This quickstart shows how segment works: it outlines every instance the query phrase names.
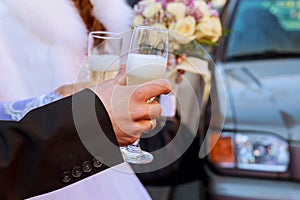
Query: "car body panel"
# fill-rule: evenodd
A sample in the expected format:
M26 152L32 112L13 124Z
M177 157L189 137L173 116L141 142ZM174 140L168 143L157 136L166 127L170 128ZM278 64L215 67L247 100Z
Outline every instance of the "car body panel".
M295 40L292 45L289 38L282 36L282 29L276 28L270 23L266 23L269 19L257 17L253 10L248 17L254 17L246 21L250 21L254 27L244 25L243 20L238 23L238 31L242 31L234 45L230 44L230 36L224 36L217 47L212 51L216 67L212 81L212 92L216 91L218 105L212 104L212 111L215 111L224 118L223 132L253 134L251 133L271 134L288 144L289 158L289 163L286 171L281 172L250 169L241 169L234 165L227 168L211 162L209 154L206 158L204 165L208 198L214 200L271 200L288 199L295 200L300 198L300 55L299 45L300 39L294 39L295 34L299 34L300 28L300 17L298 17L298 30L290 32L291 40ZM230 31L237 13L243 13L237 11L237 6L243 0L227 0L228 2L221 15L223 27ZM265 2L265 8L273 2L278 2L278 8L292 5L292 1L271 1ZM260 0L244 0L243 12L249 8L245 5L259 4ZM240 44L246 40L259 42L259 50L255 53L255 44ZM279 32L280 37L274 41L274 46L269 36L277 31ZM247 30L255 32L256 36L250 39L246 37ZM259 35L259 24L264 24L263 31ZM268 16L264 13L260 12L261 16ZM288 47L283 45L290 45L292 52ZM284 47L287 52L281 52ZM228 49L231 53L227 54Z
M210 183L210 189L211 189L210 193L212 194L211 199L216 200L288 200L286 199L293 200L299 200L300 194L300 184L292 182L273 180L266 180L250 178L229 177L225 177L214 175L212 180Z
M236 124L236 129L241 130L250 130L271 132L277 134L287 140L294 140L299 141L300 137L300 67L300 59L288 60L282 60L255 61L249 62L229 63L225 65L227 78L228 76L227 87L230 90L231 98L226 100L234 104L228 108L227 112L231 107L235 116L234 120Z

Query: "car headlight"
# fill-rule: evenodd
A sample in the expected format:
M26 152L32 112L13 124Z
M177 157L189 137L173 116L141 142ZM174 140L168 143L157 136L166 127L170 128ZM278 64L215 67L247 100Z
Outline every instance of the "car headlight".
M216 135L212 134L210 138L211 140L210 144L213 145L209 156L212 163L221 167L226 168L234 168L248 170L264 171L277 172L283 172L287 171L289 160L290 155L289 154L288 145L286 141L275 135L264 133L241 133L223 132L221 136Z

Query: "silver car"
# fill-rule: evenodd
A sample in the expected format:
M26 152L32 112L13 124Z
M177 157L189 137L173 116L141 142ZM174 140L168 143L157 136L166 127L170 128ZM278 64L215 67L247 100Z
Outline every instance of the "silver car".
M217 105L212 104L212 108L222 106L227 109L212 109L212 112L216 111L224 120L221 133L212 131L207 136L209 140L207 144L208 154L205 159L205 185L208 199L218 200L237 199L273 200L300 199L300 0L230 0L222 12L222 20L224 27L228 32L228 36L223 37L213 54L216 65L215 73L221 76L213 79L212 91L216 91ZM220 93L222 88L225 93Z

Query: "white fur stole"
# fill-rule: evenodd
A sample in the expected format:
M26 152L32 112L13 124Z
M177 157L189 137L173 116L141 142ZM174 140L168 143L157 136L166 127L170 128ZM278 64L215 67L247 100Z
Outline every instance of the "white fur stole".
M1 0L0 5L0 101L11 100L18 100L38 96L52 91L63 84L73 83L76 79L78 70L82 65L86 55L87 37L87 31L72 1L68 0L53 0L49 1L33 0ZM94 7L95 16L103 23L107 30L119 32L129 30L131 25L132 11L130 7L126 4L124 0L90 0Z

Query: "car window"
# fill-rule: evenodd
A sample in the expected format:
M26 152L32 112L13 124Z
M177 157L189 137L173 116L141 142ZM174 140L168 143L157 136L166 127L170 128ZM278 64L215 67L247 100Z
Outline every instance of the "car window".
M241 0L239 2L232 21L228 38L226 53L227 60L242 59L257 59L269 57L271 58L278 57L300 56L300 0Z

